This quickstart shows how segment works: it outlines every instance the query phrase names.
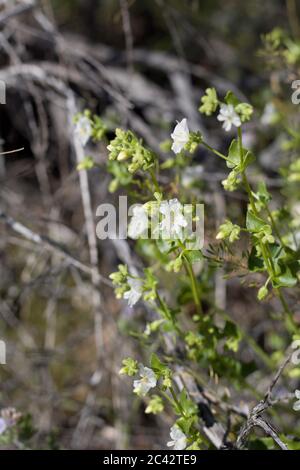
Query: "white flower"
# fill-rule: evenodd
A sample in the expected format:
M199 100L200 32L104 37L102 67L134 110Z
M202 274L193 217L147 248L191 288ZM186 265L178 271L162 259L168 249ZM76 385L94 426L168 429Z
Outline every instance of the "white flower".
M183 120L176 125L172 134L171 135L172 141L173 139L172 149L175 154L179 153L189 141L189 131L186 118L184 118Z
M172 440L167 443L168 448L174 446L174 450L183 450L186 448L187 444L187 439L185 435L177 425L173 425L175 426L172 426L170 432L170 436Z
M134 389L134 393L138 394L140 396L145 396L148 392L150 389L155 387L157 383L157 379L155 374L153 370L140 364L139 369L139 374L141 378L140 380L135 380L133 383Z
M2 418L0 418L0 435L4 433L8 427L6 421Z
M172 239L177 238L182 239L182 234L183 228L187 227L188 223L183 215L183 206L177 199L173 199L168 201L163 201L160 205L160 213L163 214L163 219L160 225L162 231L162 235L164 239Z
M233 125L237 127L241 126L241 122L240 118L236 112L235 111L233 105L229 104L229 105L222 104L220 108L220 112L217 118L220 121L224 121L223 123L223 127L226 131L230 131L232 126Z
M295 392L295 396L297 399L298 400L294 403L293 408L296 411L300 411L300 390L296 390Z
M274 119L276 116L276 109L273 103L267 103L264 109L263 113L261 117L261 123L266 126L267 126L273 123Z
M142 296L142 282L138 279L128 278L129 279L127 281L130 287L131 288L124 293L123 298L128 300L128 303L130 307L134 306Z
M133 239L136 239L144 235L146 236L148 228L148 216L146 211L144 207L142 206L137 206L133 208L133 215L130 222L128 229L128 236Z
M75 134L78 138L82 146L84 147L87 143L91 136L92 132L92 126L90 120L85 116L81 116L78 120L75 127Z

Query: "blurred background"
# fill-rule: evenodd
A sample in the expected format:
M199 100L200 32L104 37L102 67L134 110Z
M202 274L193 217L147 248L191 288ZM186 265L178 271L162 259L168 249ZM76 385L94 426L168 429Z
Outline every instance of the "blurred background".
M87 150L98 166L80 178L76 169L78 158L72 135L72 115L87 108L103 117L112 131L117 126L129 127L144 139L148 145L161 154L160 142L168 138L176 120L187 117L192 129L200 129L211 143L224 150L230 141L214 118L203 119L196 109L207 86L215 86L222 96L230 88L238 97L255 105L256 117L246 128L245 143L256 150L258 161L252 180L259 181L264 174L273 192L275 204L282 199L278 168L289 165L292 153L298 152L299 142L282 153L282 141L287 140L269 120L275 106L298 122L296 110L290 102L292 80L296 79L299 68L299 3L292 0L242 0L59 0L25 1L1 0L0 5L0 79L6 83L6 105L0 105L0 150L4 152L24 148L21 152L0 156L0 338L7 343L7 364L0 366L0 409L14 407L22 416L22 425L13 442L2 441L2 447L125 449L157 449L165 447L173 416L154 417L144 414L144 406L132 393L132 382L118 376L123 356L139 357L139 347L131 331L142 329L146 313L142 306L133 311L124 303L116 301L108 277L120 262L139 266L141 262L133 252L131 241L97 241L94 230L96 207L103 202L115 202L118 192L113 196L107 191L111 178L105 168L107 154L104 144L90 144ZM228 292L220 275L217 281L219 300L254 338L270 353L281 347L281 333L265 313L263 306L253 306L253 292L234 280ZM246 206L242 193L225 200L220 183L226 171L201 148L194 157L199 177L198 195L214 211L206 230L207 242L224 216L226 204L230 204L230 213L237 214ZM263 36L276 27L283 29L294 38L293 61L285 63L269 52ZM287 187L283 190L293 208L299 199L296 188ZM292 301L299 315L299 299L293 297ZM248 397L238 397L240 403Z

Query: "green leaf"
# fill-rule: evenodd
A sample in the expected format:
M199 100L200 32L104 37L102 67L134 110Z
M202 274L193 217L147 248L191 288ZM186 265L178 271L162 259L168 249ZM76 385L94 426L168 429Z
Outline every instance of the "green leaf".
M161 362L157 355L154 353L152 353L150 361L151 367L154 371L158 377L164 376L164 377L168 375L169 376L171 375L171 371L170 370L165 364Z
M289 268L286 268L285 272L279 276L275 277L272 281L273 285L275 288L282 287L294 287L297 283L297 278L294 277L291 272Z
M260 201L264 203L264 204L268 203L271 199L271 196L267 189L267 187L264 181L260 181L258 185L257 195Z
M245 170L249 165L255 161L255 157L253 153L249 150L245 150L247 149L243 148L243 156L244 154L243 161L242 170Z
M236 106L240 103L239 99L236 97L232 91L228 91L224 99L224 100L228 106L230 103L231 105Z
M203 260L203 255L201 251L199 250L193 250L189 251L185 251L185 255L192 264Z
M160 360L156 354L154 353L152 353L150 361L151 367L153 369L157 369L155 370L159 371L163 370L165 366L164 365Z
M189 398L185 389L183 389L180 394L178 400L180 404L185 416L188 417L190 417L196 414L197 414L197 405Z
M241 158L239 144L238 142L235 138L231 143L228 154L228 159L226 163L228 168L233 168L237 167L241 170L245 170L255 159L253 153L245 148L242 149L243 159L243 163L241 162Z
M253 247L248 258L248 269L252 272L261 272L265 270L264 264L263 260L259 257L257 255L256 249L257 248Z
M228 349L237 352L239 347L239 344L241 340L241 335L237 327L233 322L227 321L225 325L224 332L223 331L224 334L227 338L225 345Z
M239 165L240 163L240 154L238 142L235 138L231 143L229 148L228 157L227 163L226 163L229 168L233 168Z
M248 210L246 220L246 226L249 231L255 233L260 232L266 225L265 221L258 217L250 210Z

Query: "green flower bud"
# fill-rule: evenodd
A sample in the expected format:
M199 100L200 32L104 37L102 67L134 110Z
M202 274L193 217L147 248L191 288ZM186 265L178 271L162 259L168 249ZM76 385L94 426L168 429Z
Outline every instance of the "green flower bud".
M205 92L206 93L201 99L202 104L199 108L199 112L204 114L208 116L212 115L216 110L219 104L217 94L215 88L207 88Z
M151 398L149 403L145 411L146 414L154 414L156 415L160 413L164 410L164 406L161 398L157 395L153 395Z
M228 238L230 243L232 243L237 240L239 239L240 231L241 230L239 226L234 224L229 220L226 220L225 223L220 226L219 231L216 237L216 239L220 240Z
M88 170L93 168L95 164L93 158L89 156L86 156L77 166L77 170L79 171L84 170Z
M258 300L263 300L268 294L268 290L266 286L265 285L261 287L258 292L257 296Z
M227 179L222 181L222 184L225 190L230 191L235 191L238 186L239 182L237 172L234 170L230 172Z
M131 358L127 358L122 361L122 363L123 367L120 369L119 374L123 375L134 376L138 371L138 362L135 360Z
M235 107L235 111L239 114L240 117L242 122L246 122L250 120L253 113L253 108L250 104L246 103L240 103Z

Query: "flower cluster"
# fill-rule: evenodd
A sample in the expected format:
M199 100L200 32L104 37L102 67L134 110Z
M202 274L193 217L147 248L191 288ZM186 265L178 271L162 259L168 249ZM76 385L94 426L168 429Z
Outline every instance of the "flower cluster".
M75 123L74 133L76 137L79 141L82 146L85 147L91 138L95 141L100 141L107 132L107 127L101 118L95 115L92 115L90 111L87 110L82 113L78 113L74 118L74 125Z
M150 269L144 269L145 278L140 278L129 274L128 269L126 265L118 265L119 270L116 272L111 274L110 277L115 287L116 298L122 298L128 301L128 305L132 307L143 297L144 300L154 300L156 297L156 286L157 282Z
M141 140L137 138L132 131L125 131L121 129L116 129L116 136L107 147L109 151L109 159L113 161L123 162L130 160L128 167L129 173L134 173L141 169L145 171L152 167L154 165L155 155L149 150L144 147Z
M208 88L205 95L201 99L202 104L199 109L200 112L207 115L212 115L217 109L219 106L219 113L217 117L218 120L223 123L223 127L226 132L231 131L232 126L239 127L245 122L250 120L253 113L253 108L250 104L246 103L241 103L232 92L227 93L224 100L226 102L220 102L218 98L216 90L213 88Z
M125 374L131 377L137 375L140 377L133 381L133 392L144 399L152 389L157 388L159 392L163 392L163 396L168 398L171 405L181 417L171 428L170 432L170 436L172 440L167 443L167 447L172 447L176 450L182 450L187 448L188 444L188 438L183 431L185 427L193 430L194 436L194 447L199 439L199 433L193 429L193 424L196 418L197 412L197 408L189 398L184 390L179 394L176 393L172 382L172 372L166 365L161 362L155 354L151 355L151 368L147 367L142 364L138 365L136 361L131 358L127 358L123 360L123 366L119 373ZM148 414L160 414L164 409L162 398L160 395L156 394L151 396L145 411ZM167 390L171 395L166 394Z
M220 226L219 231L216 237L218 239L224 239L228 238L229 242L232 243L237 240L239 239L240 231L241 230L239 226L235 224L233 224L230 220L226 220L226 222Z
M192 214L192 207L189 205L185 207L176 198L166 201L159 199L160 200L150 201L141 206L141 205L134 207L132 217L128 229L128 234L131 239L148 238L150 229L151 238L165 240L178 240L182 241L189 238L191 236Z
M200 133L191 131L186 117L177 123L164 150L170 153L169 158L161 163L151 152L147 150L132 132L118 129L115 138L108 147L110 154L110 162L126 167L126 174L119 174L117 166L112 172L117 179L141 191L143 203L134 207L128 230L129 237L135 240L139 252L151 268L144 269L144 275L132 275L126 266L119 266L119 271L110 276L116 289L116 297L126 299L131 308L141 300L150 307L152 318L136 335L142 339L144 345L159 348L164 356L165 364L153 353L148 367L130 358L124 359L121 373L133 377L133 391L146 402L145 413L162 414L167 402L178 418L170 430L171 439L167 444L176 450L187 449L196 449L205 444L199 425L199 409L184 386L179 386L172 369L178 358L164 351L166 335L180 356L189 365L209 371L209 375L216 383L224 377L240 386L246 365L241 358L236 356L243 338L267 366L271 368L277 359L271 358L221 309L216 307L211 299L212 275L216 267L223 264L230 273L241 272L243 277L248 273L254 277L258 273L256 282L250 281L257 289L257 300L262 301L275 296L282 305L285 326L290 334L298 333L298 326L281 289L296 286L299 279L299 256L291 238L283 237L277 223L284 212L270 210L271 195L262 181L258 182L254 190L248 178L248 168L255 160L253 152L243 146L242 125L251 119L254 110L250 104L241 102L231 91L220 101L215 88L208 88L201 100L200 112L209 116L217 112L217 118L226 132L236 130L236 135L225 154L208 144ZM245 190L247 202L234 216L238 224L227 217L217 230L216 239L221 241L206 249L191 250L187 245L192 233L190 221L195 222L194 204L183 204L179 201L193 201L198 192L191 192L189 187L182 184L181 177L188 163L190 172L196 174L194 162L188 153L193 153L200 146L221 159L228 174L222 183L225 191ZM173 291L166 294L158 283L163 267L168 273ZM240 239L242 233L243 238L238 245L246 245L240 261L232 245ZM300 410L300 393L297 389L294 410ZM165 171L170 172L175 178L170 182L160 174ZM297 164L293 168L293 179L297 180ZM138 170L139 174L134 180L127 177ZM230 269L230 256L234 267ZM155 395L148 395L155 389Z

